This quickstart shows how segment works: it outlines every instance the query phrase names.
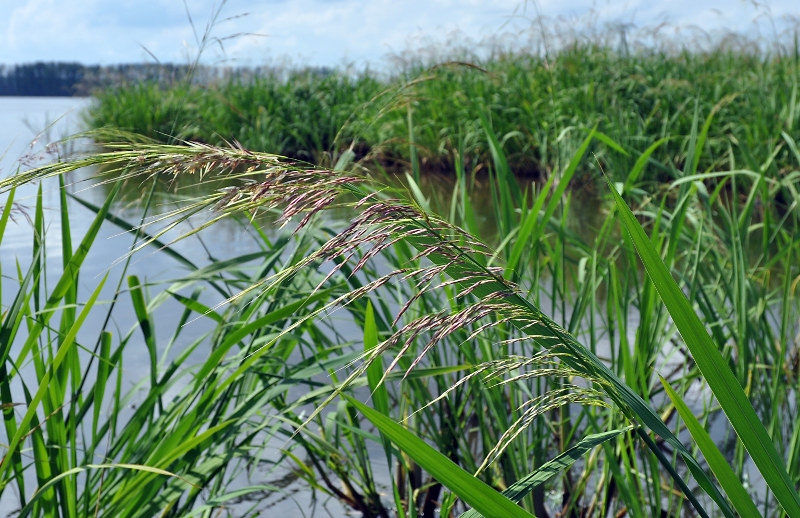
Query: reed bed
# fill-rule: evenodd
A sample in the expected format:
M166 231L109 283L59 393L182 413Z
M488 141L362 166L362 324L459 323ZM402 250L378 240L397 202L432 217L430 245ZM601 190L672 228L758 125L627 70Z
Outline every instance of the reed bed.
M138 84L97 92L98 103L87 118L91 128L114 127L137 132L167 143L176 138L219 145L235 140L248 149L263 149L284 156L332 166L343 152L351 150L367 164L409 166L415 159L424 169L452 173L456 162L461 161L470 173L492 165L492 149L484 135L489 127L503 145L505 157L516 173L543 180L564 167L592 127L627 149L642 154L651 143L666 139L653 154L644 179L659 182L669 181L693 159L687 142L697 117L715 113L715 123L707 128L706 151L699 155L699 171L760 167L758 160L774 150L783 129L795 139L798 126L798 70L800 58L797 48L776 46L765 53L757 43L745 41L734 47L729 39L702 53L668 47L632 52L578 41L549 56L497 50L489 58L457 55L458 60L435 64L410 60L391 76L347 71L289 72L247 82L224 82L208 86ZM614 178L632 168L636 156L606 153L580 167L582 181L599 189L598 163ZM791 158L785 145L779 152L782 164Z
M18 494L22 516L268 516L258 500L281 489L261 468L299 478L321 499L332 498L363 516L715 516L800 516L800 420L796 404L798 381L798 240L797 55L756 55L720 48L709 54L624 54L577 44L546 60L503 54L495 61L412 69L390 81L334 76L180 91L144 86L106 93L93 115L98 124L147 131L134 136L106 130L88 135L105 143L99 151L0 180L0 191L7 193L0 231L8 224L15 185L68 177L77 169L96 166L109 197L86 236L70 236L65 191L60 212L63 275L44 283L45 211L37 205L31 268L14 271L18 292L2 314L0 359L5 451L0 468L0 491ZM74 282L101 223L119 226L133 237L132 252L156 246L184 268L171 282L148 286L122 271L111 304L97 305L101 287L84 294ZM165 240L188 216L211 214L204 227L229 217L254 230L258 251L201 266ZM176 201L175 209L149 225L121 220L108 211L122 183L183 179L215 187ZM129 413L120 381L124 350L142 343L149 360L144 401ZM118 337L105 327L94 342L75 341L86 319L110 314L118 300L131 301L138 321ZM437 205L421 187L424 169L435 165L452 176L452 192ZM185 307L169 340L152 333L165 299ZM171 350L187 321L205 320L212 330L183 350ZM478 180L492 195L491 229L472 205ZM575 226L588 206L576 185L595 185L591 234ZM401 164L407 173L401 188L382 183L378 165ZM516 172L542 177L521 190ZM343 313L352 324L346 335L333 318ZM257 116L273 131L252 130ZM137 111L154 118L137 127ZM263 453L280 443L278 457Z

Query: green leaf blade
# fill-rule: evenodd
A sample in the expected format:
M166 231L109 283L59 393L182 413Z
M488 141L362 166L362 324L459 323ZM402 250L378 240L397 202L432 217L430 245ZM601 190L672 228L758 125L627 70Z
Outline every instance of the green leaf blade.
M608 183L622 221L634 244L647 272L660 295L693 358L737 434L781 506L792 517L800 517L800 498L771 439L741 387L703 325L666 267L641 226L627 205L607 178Z
M342 395L350 402L386 436L425 470L469 505L484 515L498 518L511 517L532 517L532 515L481 481L458 466L407 430L379 412L350 397Z
M762 517L758 510L747 492L709 435L679 395L662 376L661 382L675 407L717 478L737 512L742 516Z

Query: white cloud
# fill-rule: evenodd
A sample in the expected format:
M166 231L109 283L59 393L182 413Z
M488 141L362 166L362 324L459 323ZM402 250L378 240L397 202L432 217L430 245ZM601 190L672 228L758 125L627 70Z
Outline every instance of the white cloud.
M299 55L318 64L334 61L346 57L358 61L377 58L390 51L399 52L424 36L441 40L457 30L478 39L492 33L503 24L509 13L513 12L516 1L495 2L489 7L481 2L458 2L451 0L438 0L434 2L415 0L403 2L380 0L370 2L343 0L333 3L316 0L301 0L283 4L268 12L256 14L258 31L267 35L263 41L241 40L236 49L240 51L259 46L273 55Z
M226 57L254 65L287 56L297 64L336 65L346 59L361 65L368 61L379 62L382 56L436 41L447 41L455 32L475 42L501 31L523 31L537 15L579 17L591 12L596 28L602 28L607 21L650 25L666 20L673 26L697 25L705 30L729 29L751 30L753 19L760 16L762 34L769 34L770 20L800 13L793 0L770 1L767 8L755 8L752 1L706 0L675 0L669 3L638 0L543 0L527 2L523 0L499 0L492 2L481 0L373 0L229 0L224 6L222 18L214 28L213 35L222 39ZM0 11L7 15L0 20L0 63L26 62L38 60L76 60L88 63L109 63L150 60L142 45L163 61L182 61L196 52L196 43L181 1L171 0L0 0ZM195 29L202 33L214 7L220 5L220 0L190 0ZM218 46L207 50L206 62L214 62L224 57ZM266 35L224 39L239 33L258 33ZM223 19L242 13L250 15L227 20Z

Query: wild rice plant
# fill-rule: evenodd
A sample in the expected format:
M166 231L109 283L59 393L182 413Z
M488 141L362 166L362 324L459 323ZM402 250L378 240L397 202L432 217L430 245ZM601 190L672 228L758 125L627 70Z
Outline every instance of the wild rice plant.
M499 204L498 220L506 236L495 251L460 228L400 196L358 174L303 167L273 155L196 143L186 145L120 144L84 159L39 169L0 184L6 186L102 162L108 176L225 174L233 184L178 209L171 218L213 209L211 223L229 215L273 213L302 240L290 260L279 264L280 253L254 276L238 278L227 300L235 315L268 303L274 312L233 327L230 338L219 341L186 396L203 404L176 410L176 427L189 436L206 430L207 407L232 446L263 404L277 410L275 430L290 431L311 460L292 457L312 487L328 492L366 515L432 515L438 507L447 515L455 504L440 483L481 514L528 515L483 484L489 484L537 515L546 516L555 510L601 516L623 511L636 516L674 515L687 506L701 516L798 515L796 440L789 439L789 453L779 456L773 442L796 436L797 423L762 426L763 416L779 408L791 421L787 395L773 378L780 372L789 380L793 297L788 279L776 291L756 277L771 248L791 243L785 256L774 261L792 278L791 256L795 253L788 222L797 218L794 204L774 224L765 216L762 260L746 261L743 244L762 228L750 223L758 193L793 193L794 183L758 174L741 216L718 220L718 211L738 210L724 195L726 182L750 175L732 170L709 197L697 171L697 160L655 204L647 197L630 196L654 146L633 165L626 183L610 188L614 201L593 245L585 244L566 224L572 202L565 192L596 135L590 132L562 172L537 194L515 192L500 142L484 124L495 162L493 185ZM308 358L332 379L305 398L279 404L266 397L272 384L258 385L265 399L235 399L238 380L260 381L274 354L287 361L284 351L305 340L325 345ZM722 409L738 435L733 470L693 420L672 385L687 388L707 383L717 401L700 416L710 420ZM142 472L147 497L103 500L108 509L133 511L148 501L153 509L191 509L199 496L193 489L185 497ZM363 328L364 352L341 348L342 340L314 323L341 307ZM191 466L178 463L167 445L137 458L139 463L184 477ZM778 353L768 352L750 338L772 326L767 310L775 299L782 304ZM390 506L375 483L376 460L367 443L381 444L385 460L398 463L390 481ZM671 398L719 482L719 487L699 459L678 437L681 426L671 422L671 406L662 390ZM348 226L334 229L313 225L316 214L348 205L357 213ZM751 458L766 483L758 510L740 481ZM328 415L323 407L359 385L369 386L373 410L348 396ZM473 220L462 174L451 206L468 223ZM169 416L156 395L139 423L157 425ZM198 449L220 473L230 462L211 441ZM201 307L195 302L186 308L220 322L220 332L229 330L220 307ZM648 238L616 190L628 196L651 233ZM754 385L753 352L771 383ZM689 148L700 153L706 132L692 132ZM374 435L358 418L358 408L389 440ZM641 323L633 337L627 328L636 309ZM620 145L602 136L613 152L626 153ZM401 420L426 442L412 436L395 421ZM639 275L637 254L642 258L648 279ZM685 294L709 320L699 320ZM309 416L300 414L304 404L316 402ZM201 476L189 481L205 488L209 478ZM121 476L114 487L128 488L132 482ZM762 309L752 314L749 292ZM555 484L543 485L555 473L563 473ZM626 233L614 226L619 213ZM427 482L419 467L435 477ZM694 482L683 480L687 467ZM167 230L150 235L151 243ZM280 321L270 332L262 327ZM605 290L606 304L596 299Z
M242 488L242 482L256 469L273 479L294 475L285 466L301 443L287 444L280 455L265 455L264 450L271 439L281 445L301 421L302 408L323 396L306 395L300 403L291 395L320 388L316 378L341 365L341 345L310 341L321 333L298 321L338 289L333 284L310 298L304 294L314 286L302 277L272 296L238 297L239 303L217 308L209 307L202 296L204 290L216 291L218 300L227 300L275 269L282 269L298 258L284 252L291 239L264 240L262 250L202 266L169 248L169 254L188 271L163 285L144 285L137 277L119 273L115 296L106 307L99 305L108 274L91 294L81 294L75 281L103 221L122 227L134 236L132 250L148 242L160 248L168 245L108 212L120 188L117 181L102 208L83 203L97 212L94 223L73 251L66 192L62 187L61 219L64 271L57 283L46 278L45 231L47 227L40 192L35 213L34 260L27 271L16 269L19 286L11 306L4 308L2 324L3 416L6 448L0 467L0 492L17 494L20 516L98 515L139 516L226 513L240 517L248 510L230 506L231 499L282 491L272 481L261 479ZM140 385L126 390L123 373L141 352L130 350L141 342L150 361L143 396ZM111 315L117 302L131 301L139 322L118 336ZM154 335L166 301L176 302L183 307L170 337ZM199 319L212 323L211 330L176 351L192 321ZM297 336L263 347L275 333L291 325ZM0 220L0 229L6 228L13 205L12 190ZM87 319L103 323L97 336L86 336ZM212 351L196 364L198 350ZM308 462L317 462L311 449Z
M542 180L564 169L591 128L632 153L614 153L609 146L597 150L597 161L582 161L577 181L596 190L605 189L599 179L601 166L616 182L634 166L636 158L652 143L665 139L654 151L642 178L656 185L675 179L675 170L721 171L740 168L758 171L761 158L777 150L777 164L791 161L791 150L781 144L780 130L797 140L799 51L794 46L777 43L765 52L745 35L729 36L714 47L693 52L685 49L688 42L665 39L630 53L607 43L579 37L548 54L497 49L488 57L455 55L453 61L411 62L385 78L369 72L335 71L327 75L287 71L247 83L233 82L201 87L137 85L97 93L98 101L89 118L91 126L125 128L171 144L175 138L221 145L234 140L248 149L258 149L318 164L333 166L340 155L351 149L365 166L406 167L451 173L459 160L468 174L485 171L494 161L493 145L485 138L487 126L493 132L514 172ZM700 154L691 149L690 140L698 118L716 114Z

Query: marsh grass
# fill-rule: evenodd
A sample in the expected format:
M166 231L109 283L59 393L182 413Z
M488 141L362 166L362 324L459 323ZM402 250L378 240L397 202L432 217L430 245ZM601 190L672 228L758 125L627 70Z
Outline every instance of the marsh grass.
M491 61L407 70L386 83L369 77L298 75L293 80L168 89L147 85L105 92L93 116L97 124L142 131L134 138L113 130L90 135L105 144L99 151L0 180L0 190L93 166L110 193L94 224L74 251L65 201L59 213L65 262L59 282L44 280L45 211L37 204L33 245L38 260L16 274L19 287L2 320L2 400L7 451L0 466L0 491L17 491L22 515L257 515L265 509L232 507L231 502L282 490L259 470L302 479L319 498L333 498L364 516L424 516L507 512L509 516L798 516L796 489L800 480L800 427L796 405L798 374L798 246L797 53L757 54L725 47L706 53L654 51L627 55L603 46L576 44L546 58L502 53ZM118 293L110 305L98 307L99 288L87 294L77 289L75 279L100 224L114 224L134 236L131 254L156 246L186 269L169 282L150 285L124 271L115 279ZM258 238L258 251L205 265L180 254L170 240L185 219L207 214L191 235L227 217L251 226ZM128 222L108 212L122 181L148 186L175 179L202 184L150 224ZM146 396L130 413L120 379L125 351L134 343L147 353ZM105 326L98 339L84 344L75 334L89 315L111 315L115 302L129 299L137 320L119 337ZM568 223L588 207L569 187L593 184L599 199L590 240ZM446 169L454 176L446 203L430 203L422 174L426 168ZM405 188L387 187L357 165L407 169ZM152 333L168 299L184 307L169 339ZM492 229L487 229L469 191L479 184L492 196ZM196 318L208 322L212 330L180 351L173 347ZM517 173L541 177L521 190ZM349 214L346 224L323 218L326 213ZM7 200L0 226L5 229L13 202ZM23 396L10 393L11 381L23 386ZM351 322L349 332L336 323L342 314Z
M699 458L678 439L682 429L658 375L679 394L700 394L691 405L702 421L721 420L720 404L734 423L738 417L712 384L714 399L702 388L714 378L695 360L700 352L680 339L680 320L662 305L659 294L668 281L643 277L636 251L648 246L705 322L695 332L710 333L719 368L729 368L739 389L784 455L785 479L798 482L797 418L791 404L795 395L796 307L796 205L755 208L760 195L795 197L795 181L769 177L770 160L759 171L719 173L711 192L696 169L674 172L677 179L652 196L638 187L647 154L641 155L619 187L650 236L631 238L617 226L616 210L610 204L593 243L586 243L565 224L574 204L566 189L597 140L590 132L563 170L538 192L520 193L494 133L486 125L486 141L494 151L492 186L500 235L510 236L493 249L412 200L421 192L397 193L365 176L294 164L274 155L206 145L115 144L102 153L42 168L2 182L7 186L103 162L103 178L202 174L228 176L230 186L180 206L170 217L179 219L212 208L212 222L231 215L277 214L293 235L264 240L264 251L201 268L183 257L191 272L149 299L135 277L126 281L132 299L151 360L149 396L128 420L116 409L105 425L89 397L69 405L77 417L93 414L90 452L103 448L104 467L98 467L76 434L71 457L37 475L42 490L22 501L26 513L68 512L80 492L82 509L125 514L208 512L223 506L236 471L257 461L269 437L292 438L285 454L312 489L331 496L367 516L429 516L456 503L442 483L479 510L481 506L448 473L454 463L495 489L515 488L510 495L539 517L560 511L601 517L624 510L635 516L678 515L688 506L702 516L729 516L754 508L740 495L748 495L764 515L776 515L797 496L775 485L768 468L758 467L768 478L756 491L738 488L761 440L733 438L723 451L733 468L720 492ZM177 299L186 308L181 323L197 318L212 320L216 329L166 365L158 365L152 322L165 298ZM23 419L6 410L8 436L30 441L43 455L65 443L59 427L26 437L33 417L50 422L45 401L31 396ZM382 439L358 416L357 403L335 397L369 385L373 409L392 421L369 417L391 440ZM462 169L458 168L450 210L468 231L475 223ZM356 214L346 228L317 227L317 215L346 205ZM109 380L118 361L109 334L98 348L98 373ZM398 419L448 460L420 455L422 446L385 428ZM25 467L14 446L3 467L3 479L23 489ZM211 307L178 289L209 282L226 303ZM349 312L361 335L344 337L325 318L335 309ZM53 390L46 373L58 366L58 356L42 358L36 381L43 395ZM211 352L199 367L185 364L190 350L208 345ZM706 134L696 117L689 148L702 151ZM393 464L388 490L376 485L377 471ZM608 153L631 153L605 136ZM573 449L580 452L569 462L547 462ZM162 237L164 229L143 236L139 248ZM744 203L733 203L726 192L747 192ZM58 288L49 305L58 306L68 289ZM169 386L180 387L178 398L163 398ZM65 421L84 431L89 418ZM21 301L32 292L22 275ZM102 401L102 382L90 392ZM117 351L130 342L131 333L121 338ZM25 310L13 306L5 321ZM88 378L76 369L66 379ZM687 467L695 482L683 481Z
M365 72L333 71L325 74L299 71L252 80L202 86L141 84L97 92L98 102L88 116L91 127L119 127L170 143L174 137L217 145L235 141L248 149L260 149L330 167L349 149L368 166L374 161L451 173L459 161L469 174L493 167L492 143L484 137L489 127L515 173L544 180L565 167L591 128L632 153L626 155L598 148L597 160L582 163L577 181L599 191L599 166L618 181L650 144L666 139L653 152L641 180L659 183L675 180L674 170L721 171L740 168L757 171L764 157L776 150L776 163L786 164L792 153L779 134L785 130L793 139L798 125L798 53L794 47L776 45L765 52L758 44L732 46L727 38L705 51L677 51L666 43L632 53L580 39L547 56L497 49L489 58L424 66L412 62L387 78ZM697 116L704 118L714 114L701 154L688 147Z

